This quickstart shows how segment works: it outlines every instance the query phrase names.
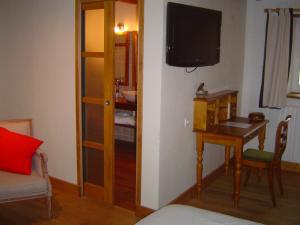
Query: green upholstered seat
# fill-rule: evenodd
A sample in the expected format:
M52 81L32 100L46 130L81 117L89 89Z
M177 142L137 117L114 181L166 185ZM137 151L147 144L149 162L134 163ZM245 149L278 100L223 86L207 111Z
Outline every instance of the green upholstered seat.
M246 185L249 179L251 171L251 168L267 169L268 173L268 180L270 193L273 206L276 206L276 203L273 184L274 169L276 169L275 175L276 175L281 196L283 193L283 188L281 178L281 168L280 164L282 155L286 149L288 132L288 123L292 116L288 115L285 120L282 121L278 124L276 133L274 154L273 152L262 151L255 149L247 149L244 153L243 151L243 156L242 165L247 167L245 180L244 185ZM261 173L258 173L260 178Z
M265 162L271 162L273 160L274 154L275 153L264 151L260 151L257 149L247 149L247 150L243 152L243 159L246 160L251 160Z

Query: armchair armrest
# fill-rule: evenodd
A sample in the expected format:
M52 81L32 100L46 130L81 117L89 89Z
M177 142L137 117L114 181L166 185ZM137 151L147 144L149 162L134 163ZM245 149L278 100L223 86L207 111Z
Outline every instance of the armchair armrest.
M47 166L48 158L46 153L40 149L38 149L34 155L32 159L32 170L34 170L35 171L47 181L48 191L48 195L51 196L52 194L52 189L49 177L48 172Z
M38 149L34 155L32 159L32 170L36 171L39 174L44 177L48 175L47 166L48 157L47 156L45 152L44 152L40 149Z

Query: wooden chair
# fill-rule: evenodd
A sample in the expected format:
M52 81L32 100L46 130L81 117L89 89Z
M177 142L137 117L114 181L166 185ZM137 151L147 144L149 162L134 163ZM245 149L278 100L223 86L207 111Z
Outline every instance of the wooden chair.
M52 207L51 205L52 189L48 174L47 167L47 154L40 149L38 149L34 155L32 159L32 170L31 175L25 175L12 173L0 170L0 204L4 203L40 198L47 198L48 213L48 217L52 219ZM19 120L14 120L0 121L0 126L8 129L12 131L27 135L32 135L32 128L31 119L23 119Z
M275 170L278 183L279 189L281 195L283 194L283 190L281 176L281 159L284 152L286 148L287 143L288 123L292 116L288 115L285 120L280 122L277 128L275 144L275 152L260 151L256 149L248 149L243 153L243 157L242 164L247 167L245 180L244 185L246 186L248 182L251 172L251 168L264 169L268 170L268 177L269 189L273 206L276 206L276 202L274 193L273 180Z

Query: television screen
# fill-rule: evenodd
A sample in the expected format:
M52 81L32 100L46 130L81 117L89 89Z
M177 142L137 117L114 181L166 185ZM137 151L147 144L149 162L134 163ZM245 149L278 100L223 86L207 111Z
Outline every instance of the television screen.
M220 40L222 12L214 10L191 6L169 2L167 6L167 32L166 61L169 65L181 67L196 67L213 65L219 62L220 56Z

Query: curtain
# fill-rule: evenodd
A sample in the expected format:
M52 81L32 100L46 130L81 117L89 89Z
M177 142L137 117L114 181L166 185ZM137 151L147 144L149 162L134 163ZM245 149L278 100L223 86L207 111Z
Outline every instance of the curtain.
M298 75L300 68L300 17L294 17L293 20L293 38L292 42L293 44L292 51L291 64L290 68L289 79L288 92L300 92L299 75Z
M260 107L277 108L282 108L286 106L286 99L288 76L289 71L291 34L292 31L291 26L292 19L291 17L291 13L289 9L280 9L279 12L272 12L272 10L268 10L267 25L265 48L265 56L264 63L262 84L261 89Z

